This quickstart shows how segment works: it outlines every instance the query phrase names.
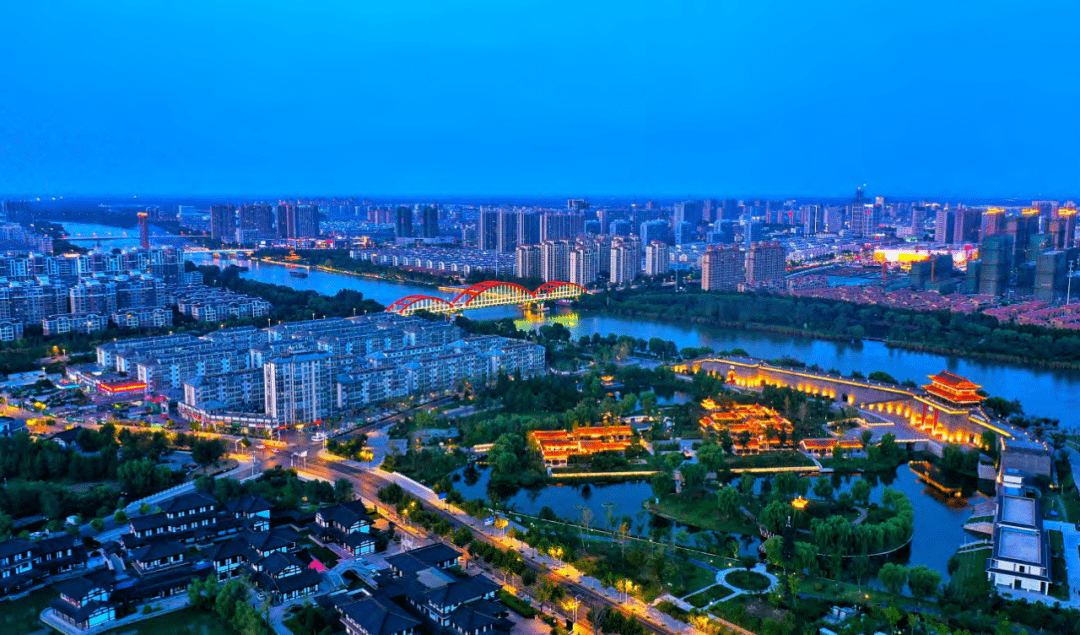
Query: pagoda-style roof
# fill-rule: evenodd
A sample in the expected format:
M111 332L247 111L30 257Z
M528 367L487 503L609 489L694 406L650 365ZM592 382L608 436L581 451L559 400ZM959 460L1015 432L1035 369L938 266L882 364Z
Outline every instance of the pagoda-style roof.
M937 374L928 377L933 383L942 385L955 390L965 391L969 390L973 391L981 388L981 386L973 383L965 378L947 371L942 371Z
M970 381L965 378L947 371L943 371L937 374L929 376L931 383L923 386L924 390L930 395L950 403L967 406L981 403L986 398L976 392L982 387Z

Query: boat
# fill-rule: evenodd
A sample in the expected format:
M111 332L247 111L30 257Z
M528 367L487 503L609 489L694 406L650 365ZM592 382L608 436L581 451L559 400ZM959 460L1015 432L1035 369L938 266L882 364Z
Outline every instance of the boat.
M289 270L289 275L294 277L301 278L307 278L309 274L305 271L301 270Z

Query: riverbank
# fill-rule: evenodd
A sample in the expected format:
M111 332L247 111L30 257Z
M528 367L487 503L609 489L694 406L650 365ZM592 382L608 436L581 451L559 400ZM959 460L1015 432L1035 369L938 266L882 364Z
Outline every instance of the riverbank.
M1080 368L1080 335L1076 331L1001 322L995 317L981 312L968 314L887 307L875 304L858 304L847 301L767 293L703 292L690 291L681 293L648 288L602 292L581 298L575 306L584 311L603 311L614 315L715 325L731 328L753 328L768 332L814 337L820 339L856 341L870 339L914 350L932 350L949 355L1068 369Z

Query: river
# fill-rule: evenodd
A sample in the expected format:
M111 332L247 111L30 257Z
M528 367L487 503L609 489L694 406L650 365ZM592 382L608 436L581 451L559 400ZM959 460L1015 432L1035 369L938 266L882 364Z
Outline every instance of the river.
M625 334L647 339L654 337L673 341L681 348L707 346L719 351L742 348L755 358L772 359L788 356L828 369L834 368L846 373L856 370L868 374L876 370L885 371L900 381L909 379L921 384L927 382L927 376L945 370L964 376L981 385L989 394L1021 401L1027 414L1060 419L1063 426L1073 427L1075 414L1080 411L1080 370L1056 370L891 348L876 340L856 343L812 339L783 334L667 322L644 318L626 318L588 313L561 311L542 320L526 319L517 307L503 307L467 312L468 317L476 319L515 318L522 329L537 328L546 322L557 321L565 325L574 338L595 334ZM251 268L244 276L254 280L332 294L341 289L359 290L366 297L387 305L409 294L452 295L425 285L399 283L367 277L312 271L307 278L291 277L286 267L252 261L212 260L203 253L188 256L199 263L240 264Z

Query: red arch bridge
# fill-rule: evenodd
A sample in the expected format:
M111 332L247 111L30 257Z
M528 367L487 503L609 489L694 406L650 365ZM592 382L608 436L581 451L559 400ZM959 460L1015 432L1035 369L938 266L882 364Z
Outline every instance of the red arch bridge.
M486 281L471 286L461 291L452 300L428 295L409 295L388 306L386 311L407 315L423 310L433 313L447 313L498 306L528 304L552 300L575 298L586 292L584 288L579 285L567 282L554 281L546 283L533 291L512 282Z

